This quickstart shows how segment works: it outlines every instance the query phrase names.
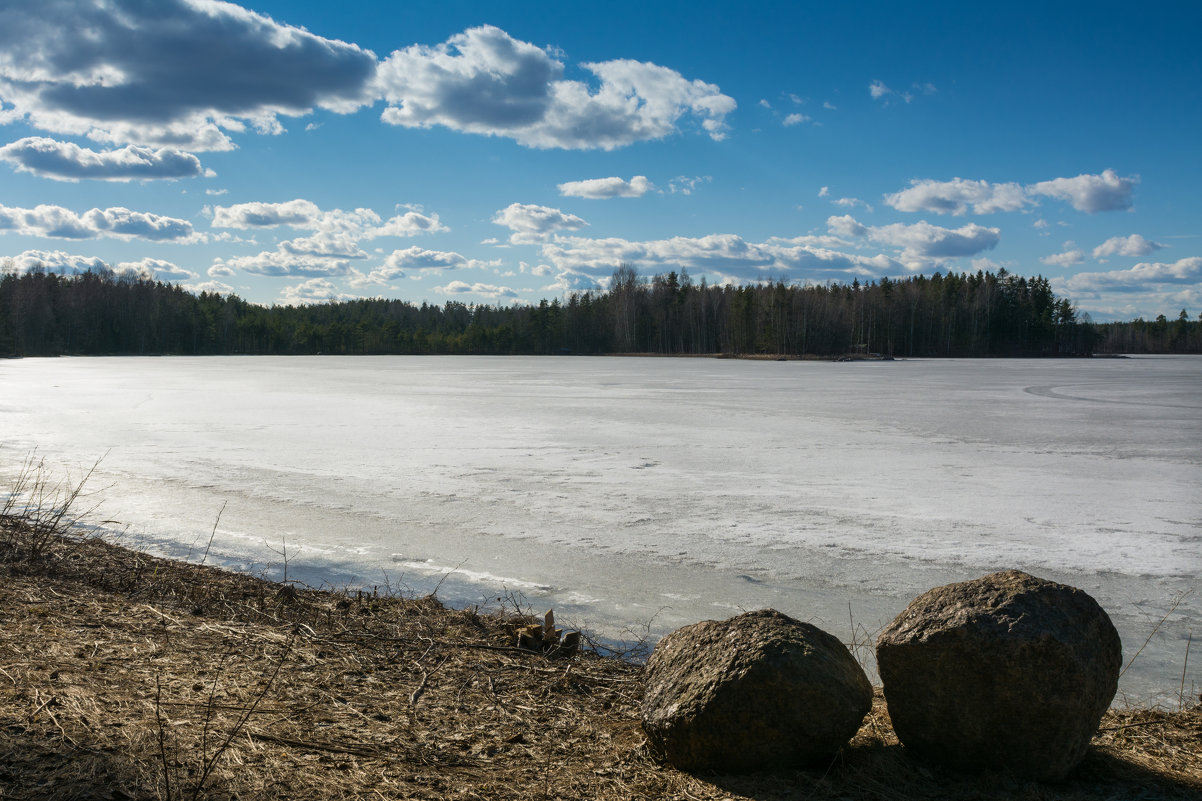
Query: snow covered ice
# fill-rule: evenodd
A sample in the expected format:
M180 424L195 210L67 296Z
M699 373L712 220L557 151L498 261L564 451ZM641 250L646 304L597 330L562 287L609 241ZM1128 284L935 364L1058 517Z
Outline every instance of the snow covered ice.
M870 638L917 594L936 585L1013 567L1088 590L1108 610L1123 636L1125 660L1133 656L1176 600L1180 600L1119 687L1134 700L1177 699L1188 634L1202 631L1202 357L1074 360L909 360L876 363L770 362L707 359L544 357L215 357L199 358L26 359L0 362L0 473L11 474L31 447L51 464L79 469L104 456L91 485L105 488L101 517L120 522L126 540L174 557L202 553L224 504L209 560L280 578L286 553L290 577L317 584L405 587L467 604L518 592L536 609L618 639L628 630L659 635L687 623L768 605L821 626L845 640ZM1202 681L1191 667L1184 690Z

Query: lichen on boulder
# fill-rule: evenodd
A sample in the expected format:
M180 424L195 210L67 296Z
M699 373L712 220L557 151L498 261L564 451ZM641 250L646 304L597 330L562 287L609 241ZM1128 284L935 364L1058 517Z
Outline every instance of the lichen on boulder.
M722 621L705 621L679 629L662 639L649 659L642 711L642 725L653 748L669 763L683 770L740 773L816 765L831 758L856 732L872 703L872 688L860 667L839 639L817 627L772 610L760 610Z
M1001 571L975 580L938 587L918 597L880 634L875 652L893 727L904 746L921 758L957 769L999 771L1039 780L1060 780L1080 762L1115 693L1121 664L1121 641L1106 612L1084 591L1015 571Z

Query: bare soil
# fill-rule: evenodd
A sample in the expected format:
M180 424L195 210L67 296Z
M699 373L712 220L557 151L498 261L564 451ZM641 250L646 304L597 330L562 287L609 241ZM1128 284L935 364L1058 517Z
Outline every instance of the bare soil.
M680 799L1101 799L1202 798L1202 705L1182 710L1132 709L1108 712L1085 763L1066 782L1047 786L1000 775L958 775L912 760L894 736L881 693L853 742L823 770L747 776L690 775L662 765L648 752L638 721L644 670L635 662L586 650L570 658L553 658L514 647L514 626L525 622L514 609L448 609L435 598L301 588L198 565L162 560L97 539L49 537L19 520L0 519L0 799Z

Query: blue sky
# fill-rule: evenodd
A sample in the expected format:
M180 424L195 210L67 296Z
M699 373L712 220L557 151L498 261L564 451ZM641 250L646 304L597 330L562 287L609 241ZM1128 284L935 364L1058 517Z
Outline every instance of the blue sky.
M1202 312L1202 73L1197 38L1202 12L1198 2L821 3L613 2L604 4L254 0L245 6L207 0L0 0L0 267L21 270L38 263L68 272L105 267L269 304L383 296L420 302L527 303L605 284L618 263L629 262L645 275L683 269L712 283L775 280L805 284L983 269L1047 275L1056 291L1099 320Z

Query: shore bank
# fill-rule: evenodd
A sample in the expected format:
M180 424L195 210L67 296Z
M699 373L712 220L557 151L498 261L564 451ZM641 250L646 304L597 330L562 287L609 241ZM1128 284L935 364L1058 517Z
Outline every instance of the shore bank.
M1127 709L1108 712L1085 762L1065 784L1037 787L1002 776L953 775L911 760L892 732L881 692L857 736L825 771L800 771L768 776L694 776L663 766L647 751L638 721L643 682L641 665L587 651L569 659L552 659L513 647L514 610L502 598L494 610L446 608L434 598L404 598L387 593L298 587L197 565L158 559L102 540L55 537L10 519L0 524L0 793L6 799L106 798L337 799L363 798L786 799L1014 798L1071 799L1114 797L1196 798L1202 787L1202 705L1178 711Z

